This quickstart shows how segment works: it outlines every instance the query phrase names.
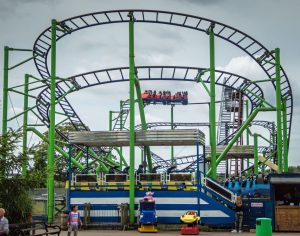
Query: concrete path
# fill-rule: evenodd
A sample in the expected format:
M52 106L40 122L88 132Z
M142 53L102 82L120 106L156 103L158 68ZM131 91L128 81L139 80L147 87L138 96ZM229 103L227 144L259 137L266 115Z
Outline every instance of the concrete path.
M166 236L177 236L181 235L179 231L161 231L157 233L140 233L134 230L127 231L109 230L83 230L78 232L78 236L129 236L136 235L157 236L161 235ZM199 236L231 236L236 235L251 236L255 236L255 233L253 233L245 232L240 234L236 234L229 232L200 232ZM300 232L292 233L287 233L284 232L280 233L273 233L273 236L284 236L288 235L293 236L299 236ZM67 236L67 232L66 231L62 231L61 236Z

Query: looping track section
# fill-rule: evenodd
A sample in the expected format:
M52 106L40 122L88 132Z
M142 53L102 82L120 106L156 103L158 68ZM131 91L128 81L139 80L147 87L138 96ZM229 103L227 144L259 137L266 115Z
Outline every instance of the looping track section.
M56 100L59 100L62 95L68 91L69 93L94 86L120 82L129 81L129 67L119 67L121 68L116 68L94 71L70 77L70 78L59 81L56 85L57 90L56 95ZM141 66L136 68L140 81L177 81L194 82L199 72L206 70L206 68L184 67L162 66ZM222 86L226 86L238 91L242 88L244 84L250 81L249 79L232 73L216 70L216 84ZM50 88L45 88L39 95L37 101L37 108L45 124L49 122L50 92ZM263 97L264 95L262 90L256 83L251 83L247 90L244 91L245 96L247 96L251 104L251 111L259 105L259 100L256 96ZM85 126L77 114L72 108L69 103L67 103L63 100L61 100L60 104L66 115L68 116L74 127L80 130L85 127ZM210 83L210 78L207 73L202 78L205 83Z
M273 55L269 56L268 61L269 63L262 61L257 61L256 58L264 54L269 54L269 50L256 40L250 36L239 30L219 22L201 17L173 12L150 10L132 9L130 10L117 10L91 13L70 18L59 22L57 33L57 41L70 34L79 30L95 26L119 23L125 23L129 22L128 13L133 13L136 23L148 23L169 25L186 28L205 33L211 24L214 24L214 32L215 36L228 42L234 45L243 51L256 61L270 80L274 78L275 74L275 59ZM47 60L48 54L51 47L51 27L42 32L34 43L33 52L36 56L35 60L35 64L42 78L47 79L50 77L49 68ZM288 132L289 138L291 128L293 108L292 90L286 74L282 66L280 71L281 81L281 96L285 98L287 103L287 112ZM273 80L272 82L275 89L275 85Z

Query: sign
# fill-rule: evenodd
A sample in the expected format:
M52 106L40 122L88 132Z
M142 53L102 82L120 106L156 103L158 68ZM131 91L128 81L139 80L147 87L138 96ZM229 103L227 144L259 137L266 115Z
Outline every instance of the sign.
M263 203L261 202L251 202L251 207L263 207Z

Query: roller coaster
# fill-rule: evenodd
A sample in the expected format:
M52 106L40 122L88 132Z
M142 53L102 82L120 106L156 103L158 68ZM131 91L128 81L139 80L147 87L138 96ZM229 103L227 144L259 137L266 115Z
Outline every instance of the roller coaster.
M215 195L214 190L218 189L221 201L232 204L234 194L214 181L219 176L228 177L232 175L240 175L252 169L254 174L259 174L259 165L263 169L267 166L277 173L287 172L288 164L288 149L291 132L293 105L292 90L287 76L280 62L280 52L278 48L270 50L252 37L237 29L216 21L196 16L173 12L150 10L133 9L129 10L116 10L90 13L58 21L53 19L50 26L40 34L31 49L4 48L3 106L2 127L2 134L6 135L9 122L23 115L23 152L26 157L28 132L33 132L42 139L49 143L48 156L48 221L52 223L54 212L54 179L55 153L58 153L70 161L68 166L75 166L81 171L87 167L92 168L94 173L105 176L111 168L121 169L129 166L128 176L123 180L125 184L121 196L129 198L130 212L130 222L134 222L135 191L137 184L134 173L135 159L135 145L145 151L145 163L140 163L147 166L147 172L150 173L159 165L164 172L175 165L179 173L196 172L195 176L187 183L192 185L188 197L197 199L196 205L203 201L210 205L217 204L225 215L232 216L232 211L208 196ZM63 38L78 34L84 29L108 24L121 24L129 25L129 66L97 70L63 78L58 77L56 71L56 44ZM209 41L210 61L208 67L168 66L136 66L134 60L134 25L146 23L168 25L184 28L206 34ZM129 99L121 102L120 111L110 112L110 134L120 134L129 139L124 141L130 148L129 165L127 158L123 157L122 146L91 146L87 152L84 143L71 143L69 135L58 131L57 126L65 122L70 122L76 131L85 134L94 134L79 116L68 99L68 95L87 88L121 82L129 83ZM160 105L190 105L186 91L173 97L168 93L161 93L159 97L142 94L140 81L167 81L200 83L209 96L209 121L200 123L166 122L146 123L145 106ZM170 128L170 134L181 127L199 127L202 126L210 127L209 146L204 147L201 154L177 157L173 154L171 160L161 157L150 150L151 144L136 145L138 135L148 135L151 129ZM230 72L215 69L215 52L214 41L216 37L233 45L250 57L264 72L266 80L254 80ZM17 86L9 86L9 71L32 60L33 60L40 77L25 74L25 82ZM8 103L9 93L18 93L24 97L24 111L8 118ZM32 53L31 57L13 66L9 66L9 54L13 51L23 51ZM71 146L80 151L76 157L56 145L55 131ZM199 162L208 165L206 191L212 195L206 195L201 192ZM27 122L29 113L34 114L42 125L48 129L48 138L35 127ZM273 85L276 104L266 100L261 83ZM72 176L69 178L69 203L74 203L83 195L75 188L72 202ZM165 179L155 180L160 189L171 190L175 180ZM276 112L276 122L269 120L257 120L256 115L263 112ZM141 124L136 125L134 118L135 102L139 105ZM221 100L216 102L215 85L222 86ZM251 126L259 126L265 128L264 134L251 132ZM220 103L219 121L216 122L216 103ZM258 139L267 141L269 146L258 146ZM28 164L24 159L22 173L25 177ZM62 121L55 123L57 113L65 117ZM157 195L157 202L168 194L162 192ZM113 158L113 151L117 151L120 159ZM29 104L29 98L33 98L36 104ZM254 145L250 145L250 137L253 137ZM184 198L186 193L176 193ZM205 145L205 141L201 140L198 144ZM85 164L88 157L91 163ZM194 189L199 191L195 196ZM264 137L266 132L270 137ZM166 187L166 181L171 185ZM96 183L103 183L95 179ZM206 218L201 216L204 222Z

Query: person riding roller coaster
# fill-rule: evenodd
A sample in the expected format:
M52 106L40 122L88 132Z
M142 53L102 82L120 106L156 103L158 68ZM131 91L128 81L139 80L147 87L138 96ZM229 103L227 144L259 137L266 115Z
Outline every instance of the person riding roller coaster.
M145 90L144 94L143 92L142 95L142 99L144 102L145 103L149 103L153 102L155 104L159 102L163 104L178 103L185 105L188 103L188 92L186 91L182 91L176 92L173 96L170 91L161 91L157 92L156 90L152 91L153 90Z

